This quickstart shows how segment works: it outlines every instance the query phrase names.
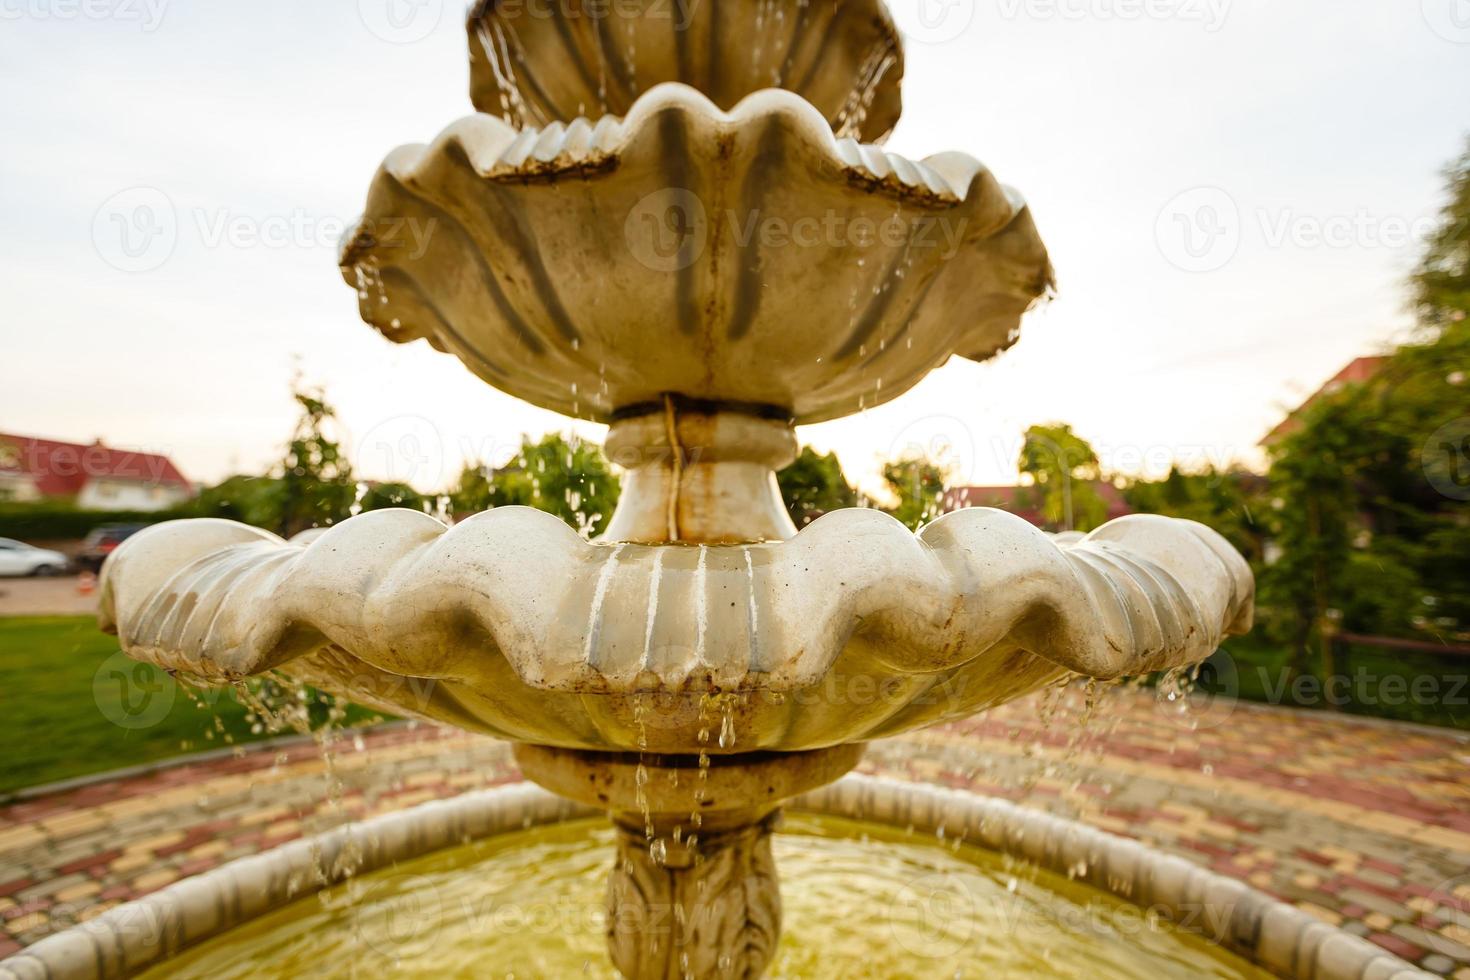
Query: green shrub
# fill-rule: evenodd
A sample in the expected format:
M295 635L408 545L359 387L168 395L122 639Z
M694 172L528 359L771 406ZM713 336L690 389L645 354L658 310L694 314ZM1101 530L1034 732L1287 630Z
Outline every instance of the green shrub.
M0 536L25 541L49 541L82 539L96 527L107 524L154 524L181 516L177 511L145 512L123 511L91 511L78 509L74 505L48 502L33 503L0 503Z

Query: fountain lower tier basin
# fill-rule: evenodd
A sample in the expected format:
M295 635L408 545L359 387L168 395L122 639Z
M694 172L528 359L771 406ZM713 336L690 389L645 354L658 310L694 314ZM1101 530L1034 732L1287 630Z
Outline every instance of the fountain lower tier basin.
M586 542L556 517L526 508L499 508L448 527L423 513L387 509L352 518L301 546L254 528L213 519L158 524L130 538L110 558L102 574L101 618L129 655L176 672L226 684L277 669L365 705L522 742L572 749L718 755L802 751L864 741L976 713L1077 673L1106 679L1197 663L1250 624L1254 586L1247 564L1218 534L1196 523L1139 515L1111 522L1080 541L1059 544L1015 515L979 508L948 514L914 534L886 514L870 510L834 511L787 541L721 546Z
M786 877L786 931L769 975L799 977L1072 976L1275 976L1297 980L1428 980L1429 976L1383 950L1234 880L1128 840L1003 801L896 781L853 776L793 800L773 849ZM114 909L0 962L0 980L101 980L153 971L155 977L422 975L609 976L603 883L611 858L614 833L593 811L521 784L420 805L241 860Z

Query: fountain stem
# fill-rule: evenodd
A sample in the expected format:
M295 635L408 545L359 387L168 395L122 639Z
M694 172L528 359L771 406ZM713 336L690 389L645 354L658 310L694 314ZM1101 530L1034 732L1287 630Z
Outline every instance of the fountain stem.
M526 777L559 795L608 810L617 832L617 860L608 887L607 931L610 954L621 973L630 980L755 980L764 972L777 947L781 929L781 898L770 838L780 818L782 801L839 779L857 765L865 746L859 742L803 752L696 756L576 751L520 743L513 749Z
M781 812L773 805L720 812L694 832L688 814L647 818L638 813L619 813L613 817L617 833L617 860L609 880L607 932L610 955L624 977L652 980L686 980L690 978L756 978L762 975L776 949L781 929L781 902L777 872L771 849L771 836Z
M791 538L797 532L781 500L774 472L794 460L798 448L791 423L776 412L761 414L753 410L700 403L666 396L662 404L632 411L612 423L606 445L608 456L626 471L620 501L603 539L614 542L728 544Z

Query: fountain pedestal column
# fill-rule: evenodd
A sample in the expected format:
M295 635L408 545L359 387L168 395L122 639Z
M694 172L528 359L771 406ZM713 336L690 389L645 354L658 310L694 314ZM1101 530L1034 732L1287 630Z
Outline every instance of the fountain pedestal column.
M714 815L694 832L689 814L661 814L646 820L638 813L619 813L613 818L618 833L616 863L609 879L607 932L610 955L624 977L653 980L683 980L690 977L752 978L761 976L776 949L781 927L781 902L777 872L771 849L771 836L781 813L775 806L727 811Z
M609 810L617 832L617 859L609 884L606 928L612 960L628 980L752 980L762 975L778 944L781 926L781 901L770 841L784 800L837 780L859 762L865 745L858 743L805 752L704 756L590 752L517 744L515 756L527 778L560 795Z
M606 445L607 456L625 470L620 500L602 540L622 542L728 544L789 539L797 533L776 486L775 471L791 463L797 456L797 443L790 421L774 411L745 410L668 397L663 404L632 413L611 423Z

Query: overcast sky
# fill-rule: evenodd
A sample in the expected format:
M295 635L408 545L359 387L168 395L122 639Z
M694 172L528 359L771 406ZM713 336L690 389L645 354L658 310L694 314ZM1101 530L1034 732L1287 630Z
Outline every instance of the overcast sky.
M887 148L913 158L951 149L971 153L1027 196L1059 272L1059 297L1027 320L1019 346L988 365L955 361L899 400L857 417L802 430L804 441L839 452L849 476L871 485L877 459L913 446L945 449L963 482L1012 482L1020 432L1032 422L1069 421L1121 472L1156 469L1170 460L1243 459L1283 412L1354 356L1378 350L1408 328L1403 281L1441 197L1441 171L1470 133L1470 0L979 0L933 0L929 18L895 11L909 31L903 119ZM496 392L426 345L394 346L363 324L335 266L336 236L357 215L376 165L395 144L426 141L469 108L462 0L0 0L0 201L6 224L0 243L0 430L167 451L193 480L261 469L278 456L295 416L287 390L294 369L327 388L368 477L410 476L423 488L450 481L464 455L494 459L519 439L570 424ZM175 224L167 259L122 253L117 221L144 206ZM418 445L412 473L382 445Z

